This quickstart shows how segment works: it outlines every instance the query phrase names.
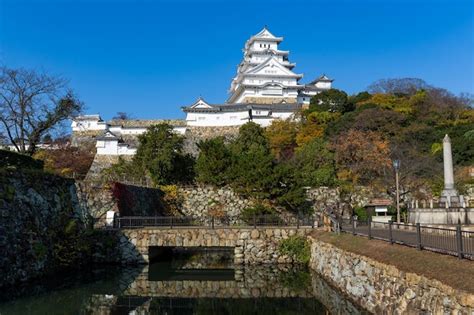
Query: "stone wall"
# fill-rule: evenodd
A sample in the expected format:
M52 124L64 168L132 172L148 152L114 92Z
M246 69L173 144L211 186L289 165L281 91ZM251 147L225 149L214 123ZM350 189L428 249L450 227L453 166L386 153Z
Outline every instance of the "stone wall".
M179 187L178 191L180 198L182 201L180 211L186 216L192 216L201 219L201 221L207 223L210 216L210 212L219 211L230 219L229 223L234 224L238 222L238 217L245 208L253 206L254 202L235 193L231 187L217 187L206 185L198 185L196 186L191 186Z
M150 259L149 247L227 247L234 248L234 264L260 264L283 263L293 263L293 259L279 252L279 245L282 240L294 235L304 236L308 234L313 230L310 228L290 228L292 227L272 228L218 228L214 229L204 228L154 228L123 230L121 232L120 245L122 252L122 262L126 264L133 264L148 263Z
M438 281L414 274L401 271L393 266L384 264L363 256L348 252L329 244L310 237L311 244L311 256L310 267L337 288L344 292L354 301L370 312L378 314L402 314L411 313L415 314L424 313L444 314L448 313L459 314L471 314L474 310L474 295L454 289Z
M316 213L320 212L325 209L329 209L344 217L350 216L354 207L361 207L367 205L371 199L378 198L386 198L390 199L391 197L384 192L379 192L367 187L361 186L357 186L350 192L344 192L338 187L334 188L328 187L318 187L309 189L307 194L313 205L313 208Z
M229 141L237 137L239 130L239 126L230 126L208 127L188 126L185 134L184 149L185 152L195 156L199 155L199 151L196 144L200 141L216 137L221 136L227 141Z
M132 185L119 183L111 183L111 184L94 181L77 181L76 184L78 199L82 208L95 220L101 220L105 218L107 211L112 211L116 212L121 216L166 216L171 215L168 211L163 202L163 192L158 189Z
M53 268L56 261L58 246L61 246L63 239L62 235L67 232L66 227L76 230L84 229L87 219L87 213L79 206L74 181L38 171L0 170L0 286L12 284L42 275ZM70 255L74 251L72 247Z

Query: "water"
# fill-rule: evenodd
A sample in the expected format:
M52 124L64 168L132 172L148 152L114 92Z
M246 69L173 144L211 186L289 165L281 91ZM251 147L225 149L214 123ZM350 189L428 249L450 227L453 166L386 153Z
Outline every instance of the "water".
M250 314L347 314L358 314L359 310L313 272L303 267L277 265L241 268L235 266L221 254L207 255L193 255L189 257L156 262L148 266L119 268L93 268L87 271L76 272L68 276L59 275L25 287L0 293L0 315L19 314Z

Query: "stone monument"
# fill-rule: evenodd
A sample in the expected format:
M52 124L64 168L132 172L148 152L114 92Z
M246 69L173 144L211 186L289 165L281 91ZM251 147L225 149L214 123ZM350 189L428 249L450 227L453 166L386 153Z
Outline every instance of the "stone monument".
M441 201L451 204L451 202L459 202L459 196L457 191L454 186L454 180L453 165L452 156L451 141L448 135L446 134L443 140L443 153L444 175L444 188L441 194Z

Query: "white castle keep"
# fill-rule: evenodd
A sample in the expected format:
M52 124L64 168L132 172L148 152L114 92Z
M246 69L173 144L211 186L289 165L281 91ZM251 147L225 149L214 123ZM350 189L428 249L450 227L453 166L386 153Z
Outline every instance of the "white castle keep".
M303 75L293 72L295 64L289 61L289 51L279 50L279 44L283 41L283 37L276 37L265 27L257 34L251 37L245 44L243 52L243 58L237 68L237 74L232 80L229 92L230 96L224 104L210 104L200 97L193 105L181 107L186 116L185 121L170 121L177 133L185 134L188 127L225 127L240 126L252 120L263 127L269 126L274 119L288 119L294 117L295 112L308 105L311 97L324 90L330 89L333 80L324 75L305 85L299 82ZM131 155L135 154L135 149L120 141L123 136L135 136L145 132L148 126L163 121L136 121L129 121L125 124L114 122L104 122L99 115L84 115L76 118L72 123L72 129L74 133L92 133L99 134L96 138L97 155Z

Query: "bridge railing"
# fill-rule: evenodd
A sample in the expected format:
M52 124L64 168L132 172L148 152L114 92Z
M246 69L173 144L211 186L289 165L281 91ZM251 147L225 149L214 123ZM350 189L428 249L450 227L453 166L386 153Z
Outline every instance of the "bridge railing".
M316 224L316 217L307 215L288 218L283 219L274 215L253 215L255 216L245 217L238 221L215 217L199 218L187 216L180 217L174 216L165 216L143 217L134 216L124 217L118 217L114 219L113 226L115 228L134 228L157 227L169 228L182 227L205 227L209 228L226 227L247 227L270 226L281 226L308 227L314 228Z
M370 240L372 238L390 242L391 244L395 243L417 248L419 250L427 250L457 256L460 258L474 259L474 231L462 230L461 224L454 227L439 227L417 224L389 222L373 222L370 217L366 220L358 220L354 218L341 220L341 231L355 235L367 236Z

